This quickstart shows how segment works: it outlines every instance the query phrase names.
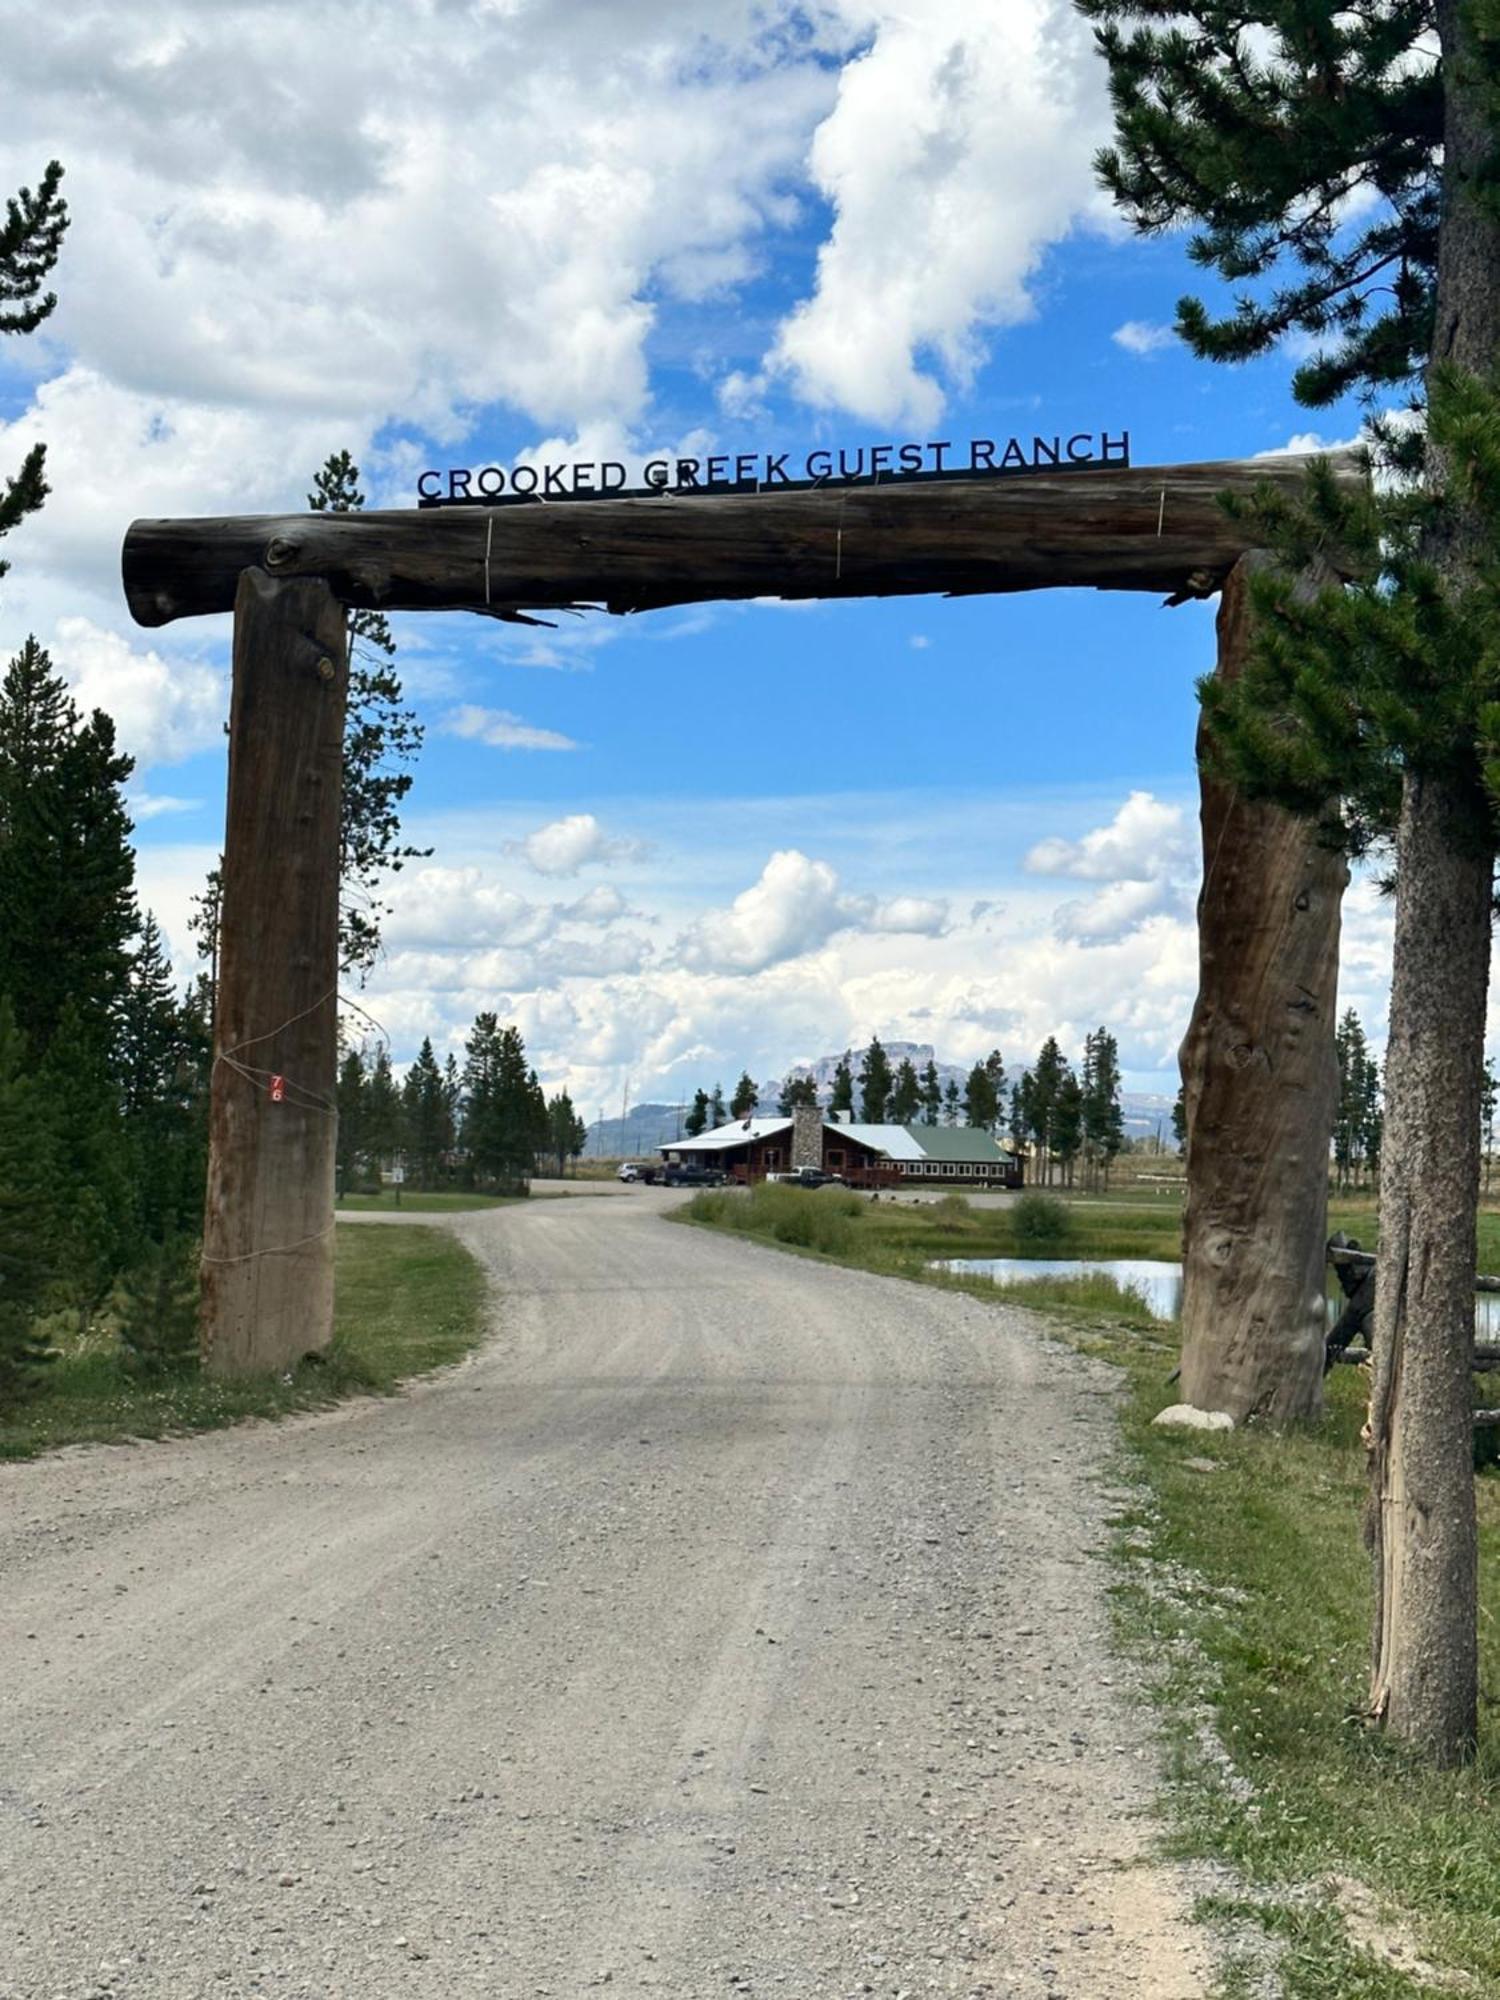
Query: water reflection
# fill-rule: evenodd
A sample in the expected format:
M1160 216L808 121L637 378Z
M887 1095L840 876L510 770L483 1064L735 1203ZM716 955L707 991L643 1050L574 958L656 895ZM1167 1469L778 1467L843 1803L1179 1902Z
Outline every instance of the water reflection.
M1143 1259L1001 1258L941 1260L933 1267L951 1273L987 1276L1005 1284L1049 1277L1104 1276L1142 1296L1155 1317L1172 1320L1179 1316L1182 1284L1179 1262ZM1500 1341L1500 1295L1486 1293L1476 1296L1476 1335L1482 1341ZM1330 1271L1328 1304L1330 1324L1337 1318L1345 1302Z

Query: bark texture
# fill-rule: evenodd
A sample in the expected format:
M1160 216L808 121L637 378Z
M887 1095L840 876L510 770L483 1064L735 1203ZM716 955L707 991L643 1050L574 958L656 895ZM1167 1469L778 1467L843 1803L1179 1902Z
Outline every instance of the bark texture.
M1479 1101L1491 943L1493 856L1478 778L1456 749L1451 767L1407 773L1399 826L1396 924L1376 1294L1376 1369L1368 1432L1371 1455L1371 1526L1376 1588L1371 1710L1431 1763L1453 1764L1470 1755L1477 1736L1477 1542L1471 1436L1473 1304L1479 1171ZM1462 0L1437 0L1445 93L1444 190L1433 360L1485 375L1500 357L1500 227L1476 191L1489 173L1497 142L1474 78L1469 13ZM1482 527L1455 513L1428 550L1449 588L1463 589L1471 574Z
M1451 821L1446 786L1408 779L1398 840L1398 895L1375 1305L1375 1368L1369 1428L1376 1600L1371 1710L1433 1762L1455 1763L1471 1750L1477 1733L1477 1536L1472 1461L1472 1383L1479 1144L1478 1109L1490 951L1492 863L1483 852L1467 851Z
M1194 1407L1282 1425L1313 1416L1321 1408L1325 1350L1324 1291L1328 1158L1338 1088L1334 1038L1342 896L1349 876L1343 857L1320 843L1316 828L1272 806L1250 802L1208 772L1204 724L1199 727L1204 882L1199 904L1200 986L1181 1060L1189 1139L1182 1309L1182 1395ZM1262 557L1246 557L1227 581L1219 614L1219 676L1233 679L1244 665L1250 632L1249 578Z
M282 582L250 569L241 579L236 600L227 815L202 1279L201 1339L205 1368L220 1375L286 1370L332 1338L336 1111L338 862L342 743L347 685L346 614L321 579Z
M231 608L241 571L256 564L280 576L321 575L346 605L387 610L466 609L505 618L585 603L625 612L673 604L770 596L794 599L1008 591L1073 586L1210 596L1247 548L1247 531L1218 504L1223 491L1248 493L1265 484L1300 492L1307 460L1292 458L957 481L700 496L675 495L440 510L134 522L122 551L124 589L135 619L150 626ZM1362 462L1345 454L1343 477L1363 481Z

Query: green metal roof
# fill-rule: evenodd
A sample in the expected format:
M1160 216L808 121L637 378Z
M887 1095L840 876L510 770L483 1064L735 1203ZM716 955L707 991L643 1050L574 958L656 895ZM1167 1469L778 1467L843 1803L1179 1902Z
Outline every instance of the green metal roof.
M990 1164L1004 1162L1012 1157L988 1132L970 1127L914 1125L904 1128L929 1160L970 1164Z

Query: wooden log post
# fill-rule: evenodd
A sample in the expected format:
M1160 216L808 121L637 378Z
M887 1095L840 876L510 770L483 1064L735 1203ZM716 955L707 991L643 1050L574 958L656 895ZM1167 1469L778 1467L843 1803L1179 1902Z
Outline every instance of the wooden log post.
M227 812L202 1276L201 1339L205 1368L218 1376L286 1370L332 1340L333 1310L340 790L348 669L345 611L321 578L282 581L251 567L239 579L236 597Z
M1320 843L1316 828L1273 807L1249 802L1208 772L1203 723L1199 739L1204 877L1199 904L1200 990L1181 1055L1188 1140L1182 1311L1182 1395L1197 1409L1280 1425L1310 1417L1321 1408L1325 1350L1324 1288L1328 1162L1338 1086L1334 1039L1342 897L1349 875L1342 856ZM1224 589L1218 620L1218 674L1232 679L1243 667L1250 633L1249 577L1268 557L1251 553L1237 564Z

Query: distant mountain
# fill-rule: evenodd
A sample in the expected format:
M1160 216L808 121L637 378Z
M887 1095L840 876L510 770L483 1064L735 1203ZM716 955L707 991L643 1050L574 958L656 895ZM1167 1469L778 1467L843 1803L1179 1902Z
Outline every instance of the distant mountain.
M589 1128L588 1156L610 1158L647 1156L683 1135L682 1126L691 1098L682 1105L647 1101L631 1108L626 1117L597 1120ZM1134 1140L1161 1137L1170 1146L1172 1100L1169 1096L1124 1092L1121 1099L1126 1136ZM933 1045L889 1041L885 1046L894 1070L906 1058L920 1072L934 1059L944 1089L951 1078L964 1088L970 1068L937 1060ZM826 1108L831 1098L834 1074L843 1054L842 1050L809 1063L794 1065L787 1076L811 1076L817 1086L819 1102ZM785 1078L780 1077L758 1084L760 1115L774 1115ZM850 1056L857 1076L859 1051Z

